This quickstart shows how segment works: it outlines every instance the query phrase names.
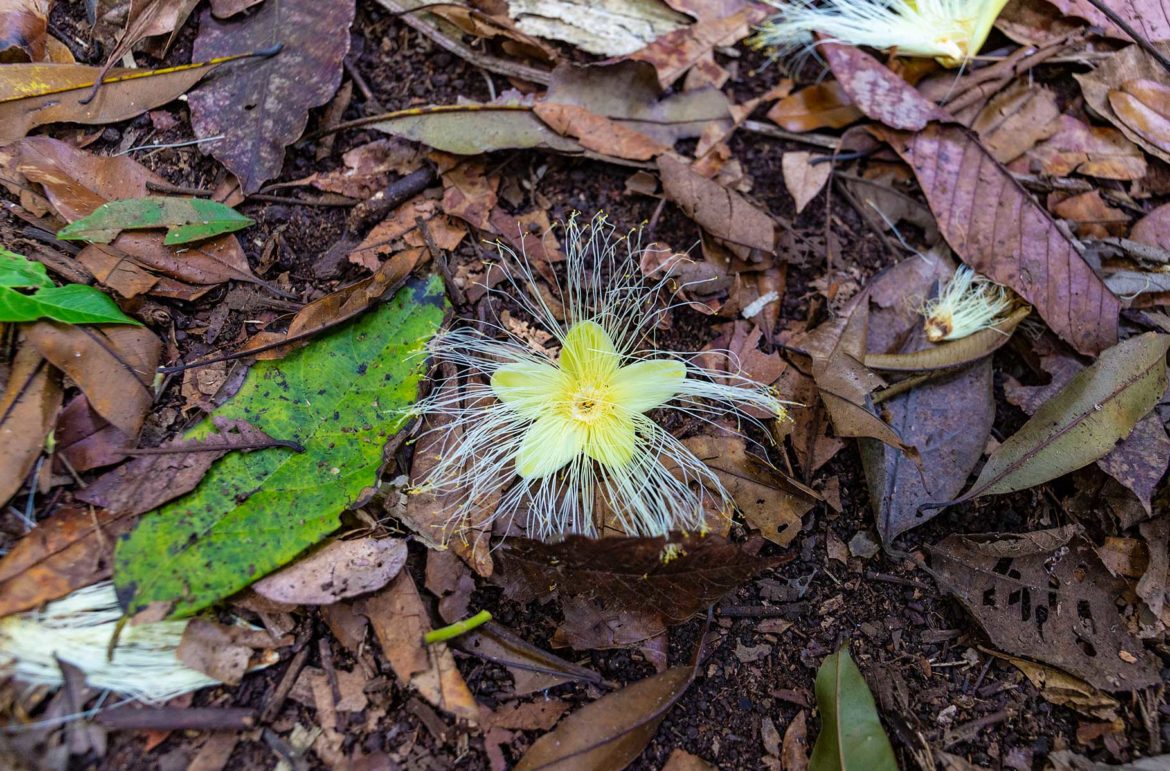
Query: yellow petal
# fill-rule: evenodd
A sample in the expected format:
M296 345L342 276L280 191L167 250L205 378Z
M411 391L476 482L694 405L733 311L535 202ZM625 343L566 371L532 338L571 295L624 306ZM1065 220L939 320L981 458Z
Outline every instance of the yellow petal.
M635 363L619 369L613 378L610 392L612 403L634 413L641 413L662 405L675 396L681 383L686 378L686 367L682 362L669 359L654 359Z
M583 321L573 325L566 335L560 356L560 366L572 380L593 382L606 381L618 370L620 358L610 337L600 325L591 321Z
M519 363L501 366L491 376L491 388L498 399L522 416L534 420L538 418L557 397L563 387L564 375L559 369L549 364L535 363Z
M585 431L579 422L552 414L544 414L529 427L515 461L517 473L523 478L540 478L556 472L580 454L585 442Z
M604 465L613 468L624 467L633 457L635 449L635 428L633 420L628 413L615 411L604 418L596 421L589 426L584 447L586 454Z

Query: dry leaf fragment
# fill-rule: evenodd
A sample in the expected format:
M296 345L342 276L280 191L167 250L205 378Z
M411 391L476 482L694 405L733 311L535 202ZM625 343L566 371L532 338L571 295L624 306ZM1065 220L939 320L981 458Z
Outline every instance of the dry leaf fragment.
M1145 79L1123 81L1119 90L1111 90L1108 94L1109 104L1117 117L1137 135L1164 152L1170 152L1170 89L1156 81Z
M1131 45L1113 54L1101 62L1093 71L1081 74L1074 73L1073 77L1080 83L1086 104L1093 112L1112 123L1128 138L1156 157L1170 163L1170 153L1156 142L1147 138L1142 132L1147 125L1145 118L1151 118L1151 136L1160 140L1165 139L1163 120L1156 111L1142 105L1139 99L1122 91L1123 84L1132 81L1150 81L1159 82L1166 77L1165 71L1155 59L1136 45ZM1121 116L1115 111L1111 96L1114 92L1121 95L1116 99L1127 111L1127 116ZM1163 43L1157 46L1164 54L1170 51L1170 43Z
M1028 156L1041 172L1057 177L1063 177L1076 173L1100 178L1133 181L1145 177L1147 173L1147 162L1142 150L1115 128L1090 126L1069 115L1060 115L1058 121L1058 132L1028 152Z
M699 15L698 22L660 36L639 50L631 54L629 58L649 62L655 66L662 87L667 88L690 69L707 61L715 48L734 45L750 33L751 26L766 17L768 11L758 3L746 4L729 12L722 7L699 2L693 10Z
M799 133L813 131L823 128L843 128L864 117L864 113L852 103L839 82L832 80L806 87L776 102L767 114L767 118L786 130Z
M776 226L771 217L739 194L695 172L687 163L673 156L663 155L657 159L665 196L679 205L688 216L714 237L729 243L746 257L750 256L753 250L772 255L776 247Z
M978 134L983 145L998 162L1007 164L1029 151L1039 142L1053 136L1059 130L1062 114L1053 92L1044 88L1018 84L993 97L976 117L971 127Z
M316 549L289 566L265 577L252 585L252 589L268 599L292 605L323 605L380 589L401 570L406 561L407 551L405 540L390 538L362 538L353 540L331 541Z
M813 164L814 157L812 153L804 152L787 152L782 156L781 165L785 185L796 202L796 212L800 213L824 187L832 172L832 165L828 163Z
M46 58L46 44L49 12L51 0L8 0L0 6L0 63L6 64L18 62L40 62Z
M560 135L574 137L587 149L607 155L634 160L648 160L669 150L670 148L639 132L579 106L546 101L540 101L534 107L534 113Z
M44 448L45 441L54 424L63 399L59 375L30 342L25 341L18 349L10 370L5 388L0 398L0 505L6 504L27 480Z

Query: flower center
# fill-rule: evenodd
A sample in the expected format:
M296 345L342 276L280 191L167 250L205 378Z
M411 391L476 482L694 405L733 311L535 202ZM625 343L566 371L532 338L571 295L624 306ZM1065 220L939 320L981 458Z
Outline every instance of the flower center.
M591 385L581 385L573 395L570 402L570 415L574 420L587 425L596 422L612 410L612 406L606 398L604 389Z

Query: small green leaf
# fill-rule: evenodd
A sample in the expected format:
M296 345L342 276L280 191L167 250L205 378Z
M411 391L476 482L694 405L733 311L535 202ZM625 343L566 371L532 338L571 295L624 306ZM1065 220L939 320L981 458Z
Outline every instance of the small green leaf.
M253 224L253 220L218 202L198 198L153 197L112 201L99 207L87 216L70 224L57 233L58 238L65 240L82 240L94 243L109 243L123 230L167 228L164 244L176 245L204 239L238 230Z
M301 454L280 448L230 454L219 461L192 493L145 516L134 531L118 545L115 558L115 581L122 604L131 615L154 603L163 603L173 616L186 616L240 590L298 555L338 527L338 516L375 482L385 442L404 425L425 365L424 350L444 318L445 306L442 281L409 282L393 300L280 360L260 362L252 368L238 395L215 412L215 416L243 420L274 437L303 445ZM208 419L189 432L190 439L206 436L214 429Z
M0 248L0 322L29 322L44 318L71 324L93 324L104 323L141 325L138 321L124 314L111 298L96 288L81 284L71 284L59 287L54 285L41 264ZM27 294L17 289L32 288L35 292Z
M40 263L29 259L0 247L0 287L16 287L25 288L48 287L55 286L48 276L44 265Z
M815 686L818 710L821 718L822 729L814 745L809 764L810 771L898 771L897 763L890 743L882 727L873 697L862 675L850 655L847 645L825 659L817 673Z

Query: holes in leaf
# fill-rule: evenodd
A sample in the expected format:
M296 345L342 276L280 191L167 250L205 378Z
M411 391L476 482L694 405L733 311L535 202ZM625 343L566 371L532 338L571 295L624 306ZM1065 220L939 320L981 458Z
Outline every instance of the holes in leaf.
M1004 557L999 559L993 568L993 572L1000 575L1006 575L1011 567L1012 562L1012 558L1008 557Z
M986 607L996 607L996 589L993 587L984 591L982 597L982 604Z
M1090 657L1096 657L1097 653L1095 647L1086 639L1078 637L1076 642L1085 654Z

